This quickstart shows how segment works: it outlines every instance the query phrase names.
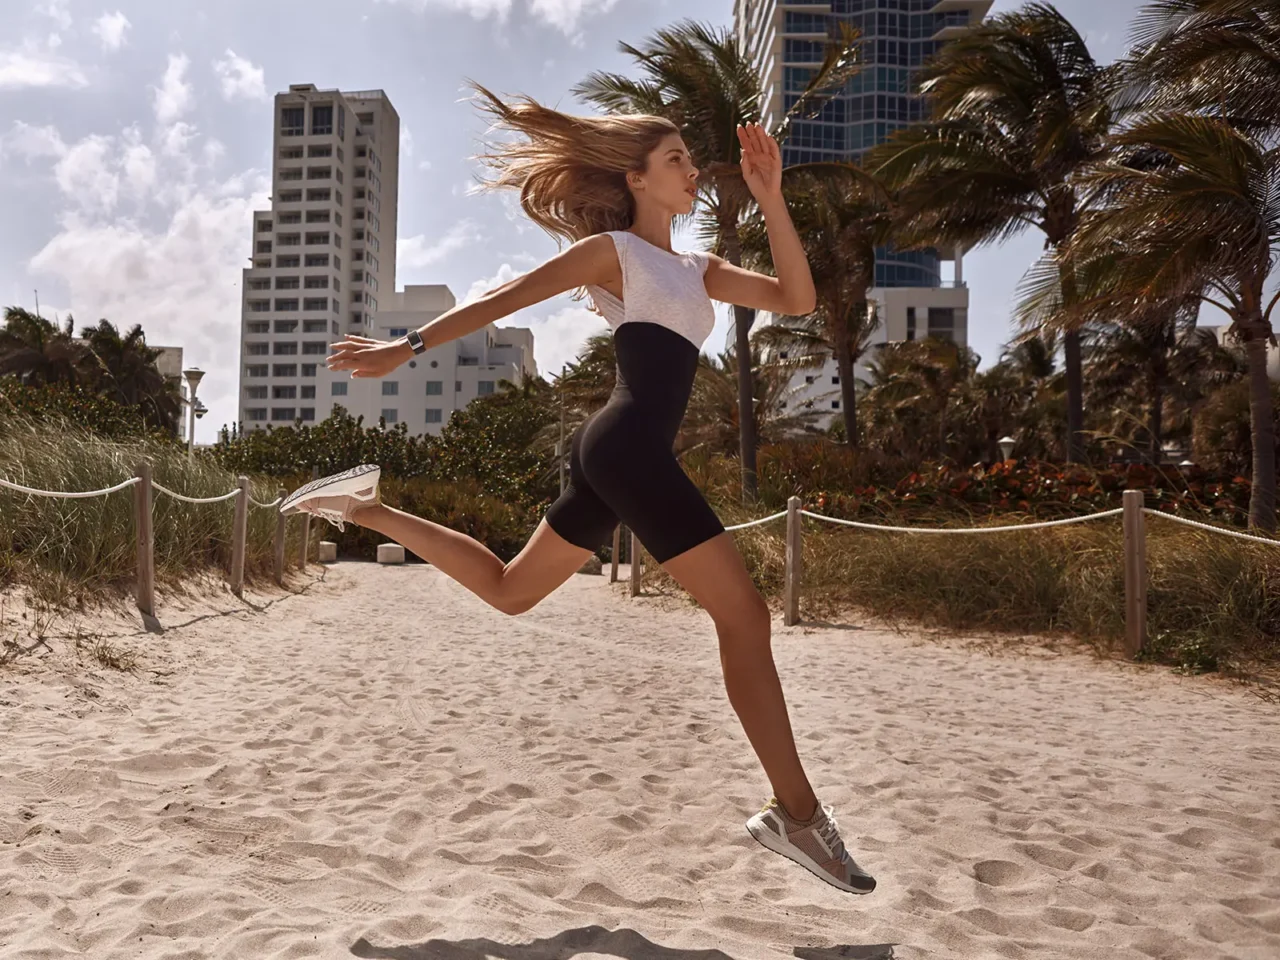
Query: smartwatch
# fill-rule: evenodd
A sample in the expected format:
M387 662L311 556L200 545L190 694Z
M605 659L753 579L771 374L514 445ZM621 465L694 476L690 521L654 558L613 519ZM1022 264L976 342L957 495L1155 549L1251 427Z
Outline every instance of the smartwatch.
M426 346L419 332L415 329L408 332L405 337L414 354L420 354L426 351Z

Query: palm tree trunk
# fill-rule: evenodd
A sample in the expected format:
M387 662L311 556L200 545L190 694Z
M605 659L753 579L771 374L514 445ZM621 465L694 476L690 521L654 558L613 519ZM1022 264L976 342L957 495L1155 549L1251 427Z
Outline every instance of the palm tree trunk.
M1083 387L1081 345L1081 334L1074 330L1064 334L1064 349L1067 410L1067 462L1072 463L1084 461L1083 426Z
M733 309L738 376L739 433L742 497L744 503L754 503L758 492L756 455L757 439L750 343L750 328L755 318L755 310L734 304ZM726 260L741 268L741 246L737 231L737 217L722 210L719 218L720 236Z
M1249 512L1249 525L1270 534L1276 531L1276 443L1273 406L1266 368L1267 352L1267 339L1260 335L1250 335L1245 345L1249 373L1252 455L1252 479ZM1257 320L1250 326L1270 328L1264 321Z
M856 415L856 394L853 373L853 360L850 346L849 325L847 315L842 312L835 322L835 351L838 375L840 382L841 403L845 423L846 443L853 452L858 450L858 435Z

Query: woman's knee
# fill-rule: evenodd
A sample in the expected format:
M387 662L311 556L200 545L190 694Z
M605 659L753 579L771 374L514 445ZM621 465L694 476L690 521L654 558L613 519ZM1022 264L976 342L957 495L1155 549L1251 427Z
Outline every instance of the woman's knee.
M771 647L771 615L766 601L758 592L753 591L732 609L713 618L721 644L722 650L748 650Z

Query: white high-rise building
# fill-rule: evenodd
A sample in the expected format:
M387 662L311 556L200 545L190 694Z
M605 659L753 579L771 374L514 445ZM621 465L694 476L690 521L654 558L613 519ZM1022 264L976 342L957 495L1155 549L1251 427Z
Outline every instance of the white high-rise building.
M314 422L328 418L336 403L373 425L385 414L388 422L407 422L411 433L438 433L453 411L480 394L491 391L497 381L534 375L532 331L491 326L418 357L386 380L356 380L324 366L330 343L347 332L388 339L425 323L454 306L454 295L443 285L415 286L396 292L396 261L400 120L383 90L343 92L298 83L274 98L272 209L255 213L251 265L244 273L239 419L243 430Z
M991 6L991 0L832 0L800 4L765 0L734 0L734 32L739 40L752 54L763 83L762 123L769 129L791 108L823 59L825 44L841 20L859 29L862 69L813 119L797 120L781 150L784 166L808 162L857 159L896 130L927 118L926 106L911 91L912 78L922 64L947 41L981 22ZM907 252L879 247L870 299L875 302L879 325L873 342L882 343L936 336L967 344L969 295L963 276L963 251L940 249ZM796 401L826 411L828 423L840 410L840 394L834 357L825 366L795 375ZM780 319L764 312L756 322L764 325ZM940 263L950 260L952 276L944 279ZM726 347L734 345L734 330L731 322ZM854 376L866 374L865 365L858 365Z

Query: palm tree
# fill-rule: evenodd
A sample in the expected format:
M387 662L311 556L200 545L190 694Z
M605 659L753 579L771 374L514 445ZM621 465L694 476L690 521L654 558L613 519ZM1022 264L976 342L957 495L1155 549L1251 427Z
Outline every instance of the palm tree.
M69 316L63 328L59 329L47 319L16 306L11 306L5 309L5 325L0 331L0 376L13 375L24 383L45 384L61 382L74 384L83 381L83 363L86 351L84 345L76 341L72 334L74 320Z
M1075 324L1138 308L1147 309L1172 297L1191 296L1219 307L1231 320L1228 336L1243 342L1249 374L1253 467L1249 524L1273 532L1276 525L1276 452L1272 402L1266 370L1267 346L1275 343L1271 318L1280 292L1267 299L1265 286L1280 246L1280 153L1217 117L1161 113L1148 116L1114 137L1119 150L1144 150L1159 161L1139 164L1126 163L1118 156L1086 177L1086 188L1105 194L1112 203L1084 218L1063 255L1066 268L1084 277L1088 297L1068 308L1066 322Z
M111 321L102 318L96 326L82 328L81 337L88 347L85 365L93 390L123 405L139 407L147 423L176 432L182 410L180 393L177 384L163 376L155 364L162 351L147 347L143 328L137 323L124 337Z
M734 265L742 266L739 225L753 201L741 177L738 124L761 121L763 81L755 65L755 51L744 49L731 31L687 20L660 30L639 47L620 42L619 50L632 57L645 78L636 80L619 74L596 72L572 89L576 96L609 112L663 115L678 125L699 169L699 206L713 236L713 251ZM772 135L782 143L794 119L813 116L858 70L854 29L841 23L840 37L828 43L824 60ZM756 455L756 425L751 416L750 372L745 366L751 362L750 332L754 311L734 305L735 352L739 365L740 452L744 501L754 500L757 492Z
M902 204L896 240L899 247L942 245L966 248L1005 240L1034 225L1044 233L1046 247L1056 249L1068 242L1093 200L1078 184L1079 175L1106 155L1113 121L1107 98L1119 80L1116 68L1098 66L1077 30L1051 4L1031 3L1018 11L999 15L947 43L918 74L920 92L934 104L930 121L900 130L865 156L867 170L883 180ZM1063 330L1067 393L1068 461L1081 460L1083 418L1080 332ZM1061 277L1065 297L1074 297L1072 277Z
M852 164L820 163L793 166L784 170L784 186L795 226L804 246L815 285L817 307L812 314L762 328L755 337L779 361L783 353L794 370L821 366L829 355L836 358L846 441L853 451L859 446L854 368L868 350L879 325L874 303L867 298L875 278L875 248L888 240L891 223L890 200L880 184ZM759 215L750 218L742 230L743 265L760 272L773 272L767 232Z
M1263 137L1280 126L1280 100L1274 93L1280 86L1280 4L1275 0L1159 0L1146 4L1135 19L1131 35L1135 47L1125 63L1125 85L1114 101L1123 109L1203 113L1221 118L1243 132Z

